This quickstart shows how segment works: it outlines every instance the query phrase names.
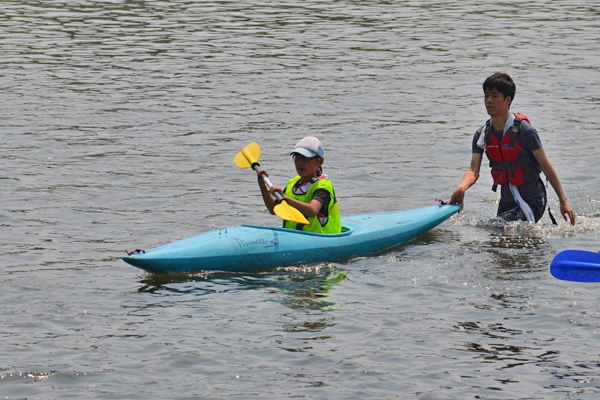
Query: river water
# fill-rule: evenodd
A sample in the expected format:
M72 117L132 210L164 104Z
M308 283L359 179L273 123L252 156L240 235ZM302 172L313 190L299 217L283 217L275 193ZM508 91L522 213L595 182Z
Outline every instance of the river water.
M600 111L600 8L597 1L329 1L107 1L2 0L0 16L0 84L2 88L0 179L0 397L10 399L215 399L219 398L398 399L596 399L600 392L600 288L596 285L556 280L549 273L550 260L563 249L599 250L600 200L598 172ZM378 256L243 274L205 273L177 276L151 276L121 261L126 249L149 248L212 229L241 224L278 225L281 221L265 212L252 171L235 168L232 157L253 140L262 147L261 163L275 184L282 184L294 174L288 152L299 139L312 134L323 140L326 172L333 180L343 216L433 205L436 197L447 200L469 166L472 134L486 119L481 86L486 77L497 71L510 73L518 87L512 109L526 114L538 131L577 216L577 226L551 224L547 215L537 225L501 223L494 218L497 201L487 170L467 195L464 211L416 240ZM550 188L550 205L558 215L558 198Z

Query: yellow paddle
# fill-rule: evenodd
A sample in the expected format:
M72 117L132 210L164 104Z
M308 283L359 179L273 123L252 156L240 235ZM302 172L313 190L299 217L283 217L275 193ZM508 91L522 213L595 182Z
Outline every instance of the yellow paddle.
M258 171L260 166L258 162L261 152L259 145L255 142L252 142L238 153L234 158L235 164L240 168L251 168L256 171ZM308 221L300 211L288 205L279 192L275 192L274 196L277 204L275 205L273 210L276 215L285 220L302 224L309 224ZM265 183L267 188L270 189L272 185L268 178L263 174L260 175Z

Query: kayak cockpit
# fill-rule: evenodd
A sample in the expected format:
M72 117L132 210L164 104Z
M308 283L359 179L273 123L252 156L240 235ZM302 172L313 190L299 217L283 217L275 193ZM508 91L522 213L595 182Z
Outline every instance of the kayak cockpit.
M281 227L270 227L250 225L243 224L242 226L245 227L257 229L262 229L274 231L279 231L288 233L321 237L325 238L330 237L330 238L346 236L350 235L354 232L354 228L346 226L342 226L342 232L338 234L324 234L297 230L289 229Z

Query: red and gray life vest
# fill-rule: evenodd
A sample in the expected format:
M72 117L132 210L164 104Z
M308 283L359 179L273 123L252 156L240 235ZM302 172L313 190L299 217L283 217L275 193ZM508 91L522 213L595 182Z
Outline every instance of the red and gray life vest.
M485 131L481 134L485 134L486 153L490 161L491 172L494 183L492 190L496 191L497 185L503 185L512 184L518 186L539 179L539 175L541 171L540 167L532 153L522 148L519 142L520 125L523 120L529 121L527 117L516 112L513 126L509 128L503 137L493 134L491 128L491 123L486 124Z

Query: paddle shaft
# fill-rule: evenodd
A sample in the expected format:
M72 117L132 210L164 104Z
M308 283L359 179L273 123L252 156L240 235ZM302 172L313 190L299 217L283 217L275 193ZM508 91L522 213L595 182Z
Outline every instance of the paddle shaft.
M264 182L268 190L269 189L270 189L273 185L265 174L260 175ZM276 201L277 204L281 203L284 199L280 192L276 192L272 195L275 197ZM257 163L253 163L252 168L253 170L258 172L260 165Z
M302 224L306 225L310 223L301 212L295 208L288 205L283 196L279 191L278 191L270 195L274 198L274 205L271 212L286 221L294 222L298 224ZM261 151L259 146L256 142L252 142L238 153L234 158L235 164L240 168L251 168L258 173L260 166L258 162ZM270 190L273 186L265 174L260 174L267 190ZM264 190L261 184L261 192Z

